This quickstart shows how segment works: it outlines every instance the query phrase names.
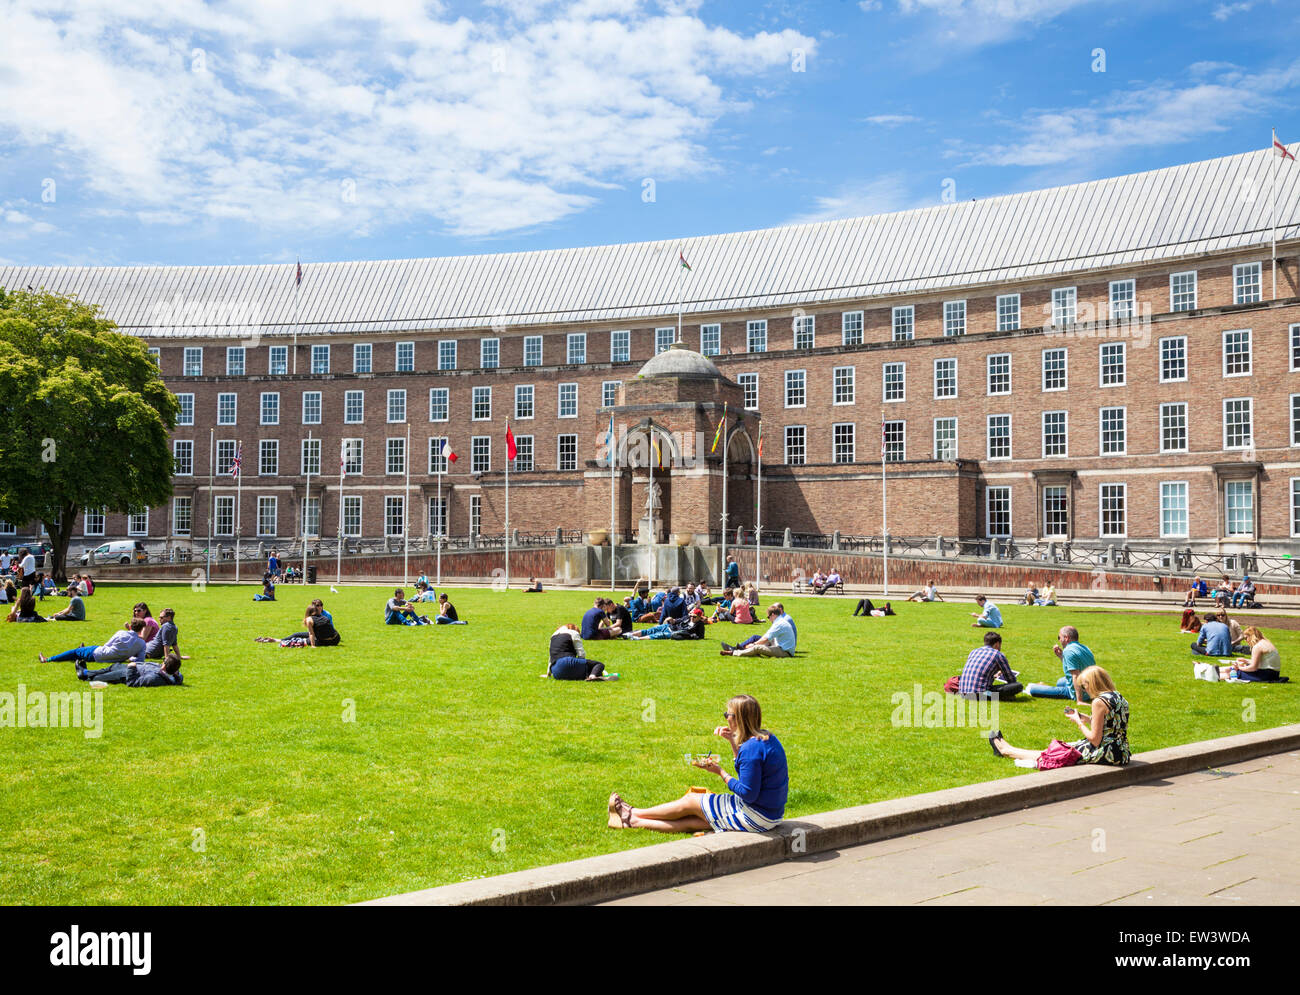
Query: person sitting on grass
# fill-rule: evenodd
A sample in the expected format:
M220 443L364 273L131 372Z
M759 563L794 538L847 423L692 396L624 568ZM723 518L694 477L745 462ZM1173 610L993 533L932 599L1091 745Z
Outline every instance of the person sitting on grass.
M1238 658L1231 665L1220 668L1220 679L1242 682L1284 682L1289 679L1280 676L1280 654L1276 646L1266 638L1257 626L1246 627L1243 634L1244 642L1250 649L1250 659Z
M541 582L533 577L529 577L529 584L530 586L524 589L524 593L543 593L543 588Z
M945 600L939 594L935 581L931 579L924 588L913 593L908 599L908 601L929 602L941 601Z
M699 639L703 637L705 624L702 609L698 607L692 609L688 615L680 619L674 619L624 636L624 638L637 640L646 639Z
M731 622L735 619L731 609L734 599L733 592L728 588L724 588L719 596L708 599L713 607L713 612L707 618L708 623Z
M394 589L394 596L387 601L385 609L385 625L414 625L431 624L426 616L420 616L412 606L405 600L403 588Z
M688 607L680 589L676 586L668 589L659 612L658 623L667 623L671 619L680 619L686 616Z
M140 636L144 628L144 621L137 618L131 620L127 626L117 632L106 642L97 646L82 646L48 657L38 654L38 659L42 662L65 662L70 660L75 662L79 671L85 663L109 663L124 662L134 657L142 657L145 650L145 640Z
M745 583L743 593L751 608L758 607L760 603L759 598L759 592L755 583L752 581Z
M611 598L606 598L604 604L604 610L610 626L610 631L619 635L634 632L634 625L632 615L624 605Z
M263 591L253 597L253 601L275 601L275 585L272 573L266 572L263 578Z
M7 578L4 582L3 596L0 596L0 603L4 603L15 604L18 598L18 591L14 581Z
M1080 689L1077 683L1078 674L1096 664L1091 650L1079 641L1080 637L1077 629L1073 626L1063 626L1058 633L1058 642L1052 649L1062 663L1064 674L1054 685L1029 683L1024 690L1030 697L1078 700L1087 701L1087 697L1079 699Z
M1020 600L1018 604L1025 605L1035 605L1039 597L1039 588L1036 586L1030 586Z
M1039 597L1032 603L1037 606L1056 606L1056 589L1054 585L1049 583L1042 591Z
M714 733L728 742L733 750L736 776L732 777L716 762L696 764L700 769L720 777L730 794L691 790L677 800L645 809L633 808L616 793L610 796L608 807L608 825L612 828L641 828L668 833L707 831L767 832L777 827L783 819L789 789L788 768L783 748L775 735L763 728L760 704L752 696L741 694L728 700L724 713L727 725L715 728Z
M94 592L94 584L91 578L88 574L81 574L79 579L83 597L86 596L93 596Z
M755 620L752 605L743 591L739 591L731 600L729 611L732 623L745 625L754 624Z
M454 624L461 625L468 624L467 622L459 619L457 611L454 606L450 601L447 594L444 591L439 597L439 611L435 621L437 624L444 625Z
M1217 613L1217 617L1221 622L1229 627L1229 634L1233 653L1247 653L1250 649L1243 643L1243 629L1239 622L1230 617L1226 608L1221 608Z
M637 620L649 610L648 602L642 596L642 592L638 590L632 594L624 597L623 603L633 620Z
M747 639L736 647L722 642L719 655L753 657L787 658L793 656L797 643L797 634L792 621L785 613L780 603L774 603L767 608L769 627L764 635Z
M985 633L983 645L971 651L959 677L958 694L967 699L997 699L1006 701L1013 700L1023 688L1001 650L1002 638L1000 632ZM1004 683L995 683L996 677L1001 677Z
M976 621L971 623L971 627L1001 628L1003 622L1000 610L996 605L986 599L984 595L976 595L975 602L981 609L980 613L969 613Z
M586 640L593 640L614 638L615 636L605 611L606 598L602 595L596 597L593 602L593 606L586 611L582 617L581 624L581 637Z
M265 643L276 643L282 648L299 648L336 646L340 644L341 637L333 625L332 618L317 599L306 609L303 625L303 630L282 638L272 637L256 637L255 641Z
M138 618L144 620L145 628L141 634L147 643L157 635L160 625L153 617L147 603L141 602L133 606L133 618Z
M1183 611L1180 626L1180 634L1194 634L1199 633L1202 627L1202 622L1195 609L1189 602Z
M77 661L77 675L79 679L104 684L123 684L129 687L160 687L183 685L183 676L180 672L181 658L174 650L169 650L162 664L147 662L119 662L105 668L87 670Z
M79 593L73 593L70 597L68 606L62 610L49 617L49 621L86 621L85 603ZM78 588L71 588L75 592Z
M74 574L72 579L68 581L66 589L59 593L66 597L70 597L81 594L79 578Z
M14 622L43 622L47 620L37 611L37 602L30 586L24 585L18 594L16 603L7 617L7 621Z
M658 622L663 605L667 598L667 589L649 596L647 603L647 610L640 615L634 615L634 619L638 622Z
M620 679L617 673L605 674L605 664L585 658L585 650L578 628L569 622L560 626L550 637L548 670L540 676L559 680L612 681Z
M1191 645L1191 652L1196 655L1212 656L1224 658L1231 656L1233 649L1230 627L1215 614L1207 613L1203 616L1202 624L1197 641Z
M1077 683L1092 700L1092 712L1086 721L1075 708L1067 708L1065 713L1079 728L1086 738L1067 744L1053 743L1051 747L1067 746L1078 752L1078 758L1055 766L1067 766L1071 763L1122 766L1129 763L1131 756L1127 735L1129 704L1118 692L1109 674L1102 667L1094 666L1086 669L1077 676ZM1011 747L998 729L988 737L993 750L998 756L1030 761L1041 766L1040 757L1044 752Z

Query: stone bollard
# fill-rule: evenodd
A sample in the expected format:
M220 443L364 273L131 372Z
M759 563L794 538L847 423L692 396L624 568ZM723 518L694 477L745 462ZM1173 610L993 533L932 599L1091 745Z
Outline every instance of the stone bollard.
M1115 552L1116 548L1114 544L1112 543L1107 545L1106 558L1105 562L1106 562L1108 566L1114 567L1116 564Z
M834 530L832 537L832 550L836 551L840 550L840 534L839 530Z
M558 546L562 544L563 540L563 527L557 527L556 530L555 541L555 545Z
M940 557L944 557L944 541L942 535L940 535L935 537L935 553Z
M784 531L783 540L783 546L786 548L792 548L792 533L791 529L787 527Z
M519 531L517 528L512 530L511 537L511 542L513 546L518 547L519 543Z
M990 541L989 552L990 558L995 560L999 559L1001 555L1002 545L1001 540L997 538L991 538Z
M1051 563L1055 563L1059 562L1057 544L1054 540L1048 543L1048 558Z

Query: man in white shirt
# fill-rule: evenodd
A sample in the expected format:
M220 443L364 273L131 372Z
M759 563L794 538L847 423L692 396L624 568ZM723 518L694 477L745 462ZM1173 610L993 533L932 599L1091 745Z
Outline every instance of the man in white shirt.
M0 551L0 577L9 572L11 564L10 554L6 551Z
M22 585L33 585L35 581L36 564L34 556L29 549L24 549L24 555L20 563L20 571L22 575Z

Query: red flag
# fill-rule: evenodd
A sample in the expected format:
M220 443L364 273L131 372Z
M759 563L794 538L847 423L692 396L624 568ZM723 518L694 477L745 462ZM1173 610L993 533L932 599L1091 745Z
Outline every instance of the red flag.
M507 421L506 434L506 442L507 456L508 460L516 460L517 450L515 439Z

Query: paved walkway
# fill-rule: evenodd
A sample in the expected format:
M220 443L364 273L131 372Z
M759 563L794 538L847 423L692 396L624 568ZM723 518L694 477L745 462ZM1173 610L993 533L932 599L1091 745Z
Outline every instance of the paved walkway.
M1016 905L1116 904L1129 905L1295 905L1300 897L1300 753L1292 752L1257 759L1212 771L1202 771L842 850L815 854L774 865L614 901L611 905L901 905L905 904Z

